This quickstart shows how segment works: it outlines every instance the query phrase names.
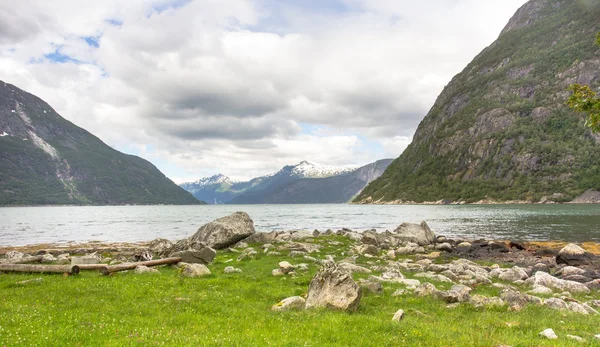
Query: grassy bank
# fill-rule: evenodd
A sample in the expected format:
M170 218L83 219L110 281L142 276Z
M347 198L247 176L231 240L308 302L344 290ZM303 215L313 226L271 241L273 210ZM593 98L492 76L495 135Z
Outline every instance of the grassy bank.
M466 303L449 309L444 302L427 297L419 298L411 294L393 297L391 293L404 287L398 284L384 284L384 295L365 293L357 312L348 313L323 310L272 312L270 307L286 297L305 294L318 265L310 263L308 272L299 272L297 277L275 277L270 274L280 261L287 260L293 263L306 262L300 258L289 258L284 251L281 256L267 256L259 252L257 259L237 262L235 253L220 252L210 268L212 275L200 278L183 278L176 268L162 267L159 274L119 273L105 278L94 271L70 277L52 275L0 274L0 346L28 345L117 346L138 345L313 346L383 346L398 345L421 346L494 346L504 344L514 346L580 346L580 342L565 338L567 333L585 338L588 345L600 345L600 340L594 340L593 336L600 333L600 317L554 311L545 307L528 306L522 312L509 312L506 307L490 309L476 309ZM334 254L338 260L343 258L341 252L348 249L348 239L329 237L315 241L325 246L316 257L321 258L326 254ZM479 286L471 294L497 295L500 290L489 286ZM538 332L552 327L560 339L552 341L539 337ZM407 315L399 324L390 319L398 309L403 309ZM228 264L242 269L242 273L224 274L223 270ZM43 280L20 285L16 282L35 278ZM440 288L449 289L450 284L431 282ZM375 260L360 257L357 263L364 264ZM591 296L597 300L600 296L596 291Z

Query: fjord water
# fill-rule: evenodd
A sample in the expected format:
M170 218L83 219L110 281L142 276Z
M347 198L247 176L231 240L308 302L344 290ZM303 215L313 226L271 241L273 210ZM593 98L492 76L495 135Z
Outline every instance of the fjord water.
M93 241L148 241L158 237L174 240L191 236L202 224L237 211L245 211L254 219L256 231L291 230L321 230L347 228L355 230L375 229L379 231L392 230L403 222L418 222L425 220L437 234L467 239L556 240L579 242L588 241L600 241L600 205L457 205L441 206L415 205L361 205L327 204L323 205L222 205L200 206L126 206L44 207L18 207L0 208L0 246L11 246L44 243L61 243Z

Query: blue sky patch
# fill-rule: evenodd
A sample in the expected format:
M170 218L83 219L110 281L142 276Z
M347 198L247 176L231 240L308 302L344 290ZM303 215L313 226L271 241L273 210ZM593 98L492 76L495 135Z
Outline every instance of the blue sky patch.
M118 27L122 26L123 22L123 21L116 19L110 19L106 20L106 23L110 24L109 25Z
M98 48L99 46L99 41L101 37L101 35L99 35L95 37L90 36L86 37L82 37L85 42L91 47Z
M60 47L59 47L52 53L44 55L44 57L52 62L57 63L75 63L77 64L82 63L78 60L70 57L70 56L60 53Z

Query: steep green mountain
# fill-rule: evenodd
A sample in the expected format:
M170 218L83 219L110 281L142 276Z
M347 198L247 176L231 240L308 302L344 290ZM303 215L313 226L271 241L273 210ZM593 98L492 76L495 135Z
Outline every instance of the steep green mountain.
M473 202L482 199L539 201L543 196L558 201L569 201L588 189L600 189L600 138L584 127L584 115L572 112L565 104L569 94L567 89L571 83L590 84L595 91L600 85L600 47L594 44L595 36L600 29L600 0L531 0L518 10L495 42L484 50L460 73L447 85L417 129L412 142L399 158L392 163L381 177L373 182L357 197L356 202L417 202L445 200Z
M259 177L246 182L234 182L226 176L220 174L180 185L191 193L197 198L214 204L260 204L271 203L275 204L298 203L346 203L354 197L370 182L381 175L392 159L384 159L357 169L350 169L322 166L304 161L296 165L289 165L284 167L275 174Z
M76 126L63 118L41 99L10 84L0 81L0 205L76 204L81 205L92 204L96 205L113 204L199 204L198 200L170 180L149 162L136 156L124 154L113 149L85 130Z

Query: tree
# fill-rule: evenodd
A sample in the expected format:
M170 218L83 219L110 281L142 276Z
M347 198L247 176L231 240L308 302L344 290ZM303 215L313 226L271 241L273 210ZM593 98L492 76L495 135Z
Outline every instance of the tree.
M589 113L586 122L586 126L590 127L592 131L596 133L600 132L600 99L597 95L589 86L586 85L572 84L569 89L573 92L567 101L567 105L576 111ZM600 46L600 31L596 37L596 43Z

